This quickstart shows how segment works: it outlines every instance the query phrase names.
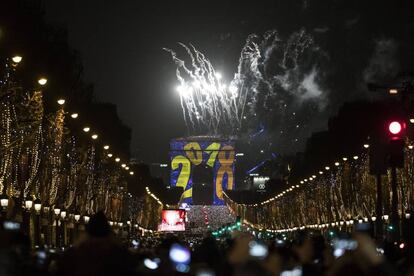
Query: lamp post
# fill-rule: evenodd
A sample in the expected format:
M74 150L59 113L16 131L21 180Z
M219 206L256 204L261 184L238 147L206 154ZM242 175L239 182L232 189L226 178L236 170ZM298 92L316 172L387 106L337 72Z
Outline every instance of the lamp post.
M59 245L59 230L58 232L59 226L59 217L61 210L61 209L56 206L55 206L54 210L55 220L55 247L58 247Z
M43 209L43 216L46 217L45 237L45 243L50 246L52 245L52 237L53 219L51 218L50 207L48 206L44 206ZM41 226L42 228L42 224L41 222Z
M7 210L9 202L9 199L7 195L6 194L2 194L1 196L0 194L0 199L1 213L1 217L0 215L1 220L2 220L6 219L7 215Z
M127 222L127 238L129 242L131 238L131 222L129 219Z
M377 231L376 227L377 229L376 225L377 227L376 222L377 218L375 214L373 214L371 218L371 219L373 223L373 228L374 232L373 230L374 238L378 237L377 236Z
M90 218L88 215L87 215L84 216L84 222L86 226L89 222Z
M66 225L65 221L67 214L68 213L64 210L61 210L60 214L61 220L61 238L61 246L66 246Z
M28 236L32 238L30 234L30 226L31 214L31 210L33 206L33 198L30 196L29 196L24 200L23 219L23 230Z
M410 210L405 210L404 215L403 215L405 219L401 219L402 223L401 230L402 228L402 234L404 238L406 238L410 230L411 232L410 222L412 219L412 211Z
M79 227L79 223L81 216L77 211L74 215L75 224L74 235L74 240L77 239L78 235Z
M40 217L42 204L39 198L37 198L34 202L34 208L36 217L35 218L35 245L40 246L40 237L41 233L40 224Z

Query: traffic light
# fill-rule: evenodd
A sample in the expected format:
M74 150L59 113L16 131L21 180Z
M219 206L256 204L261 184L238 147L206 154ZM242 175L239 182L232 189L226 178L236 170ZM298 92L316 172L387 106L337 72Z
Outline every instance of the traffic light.
M389 156L389 165L392 167L398 167L400 168L404 166L404 147L405 143L404 138L405 134L406 126L405 122L401 120L392 120L387 123L389 142L388 148Z
M395 120L388 122L388 128L390 139L393 140L402 139L405 132L406 124L403 122L399 120Z

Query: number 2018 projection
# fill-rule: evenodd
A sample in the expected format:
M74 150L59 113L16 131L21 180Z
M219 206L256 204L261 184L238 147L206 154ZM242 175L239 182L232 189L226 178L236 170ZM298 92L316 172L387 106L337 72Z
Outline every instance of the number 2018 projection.
M180 202L192 204L193 188L193 184L199 180L193 178L196 167L203 167L208 170L212 170L212 177L211 181L213 185L213 205L223 205L223 190L232 190L235 184L234 171L234 164L235 156L234 141L208 138L203 139L180 138L182 139L175 139L170 142L171 173L170 178L170 185L180 187L184 189Z

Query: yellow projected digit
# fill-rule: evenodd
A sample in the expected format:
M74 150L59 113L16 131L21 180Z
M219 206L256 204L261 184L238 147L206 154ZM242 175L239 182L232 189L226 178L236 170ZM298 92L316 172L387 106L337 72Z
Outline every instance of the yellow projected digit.
M218 143L211 143L205 150L205 152L209 154L210 156L206 163L207 163L208 166L213 167L217 156L218 154L218 150L219 150L221 145Z
M181 164L182 166L176 184L176 186L181 187L183 187L184 191L183 193L184 197L185 198L190 197L192 196L191 192L191 188L187 190L187 185L190 177L191 169L191 162L186 157L181 155L176 155L171 162L171 166L172 170L174 170L178 169Z
M227 174L227 190L232 190L233 188L233 183L234 179L233 172L232 164L233 166L235 152L232 146L227 145L222 147L218 154L218 160L220 163L220 167L217 172L216 183L216 194L219 199L223 199L223 188L222 184L223 184L224 175Z
M203 157L202 154L201 148L198 142L190 142L184 146L184 150L189 160L195 165L200 165L202 162Z

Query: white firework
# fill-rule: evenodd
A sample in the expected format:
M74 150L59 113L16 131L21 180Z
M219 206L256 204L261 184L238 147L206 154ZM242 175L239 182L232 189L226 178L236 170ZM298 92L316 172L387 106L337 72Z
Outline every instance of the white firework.
M243 107L246 101L246 92L240 93L236 79L228 83L224 82L220 73L216 71L209 60L199 51L193 45L187 46L180 43L190 57L191 64L187 65L184 60L178 58L176 53L169 49L164 49L170 53L177 66L176 74L179 82L177 89L179 93L184 116L187 126L195 130L205 128L214 134L226 132L233 133L240 127L243 116Z
M216 72L212 64L203 54L190 44L189 46L179 43L185 50L188 56L188 62L180 59L174 51L169 49L163 49L170 53L177 66L176 75L179 82L177 89L179 93L185 121L188 127L193 130L206 130L214 134L237 134L241 128L242 122L249 122L249 126L259 122L265 122L270 118L277 118L280 131L284 132L290 125L299 123L294 119L287 118L289 114L300 114L305 102L317 101L319 106L323 106L324 94L319 84L320 75L319 73L320 50L314 42L312 37L303 29L293 33L286 39L281 39L275 30L269 31L262 36L253 34L248 37L241 51L237 71L229 83L224 82L220 73ZM311 118L308 114L305 118Z

